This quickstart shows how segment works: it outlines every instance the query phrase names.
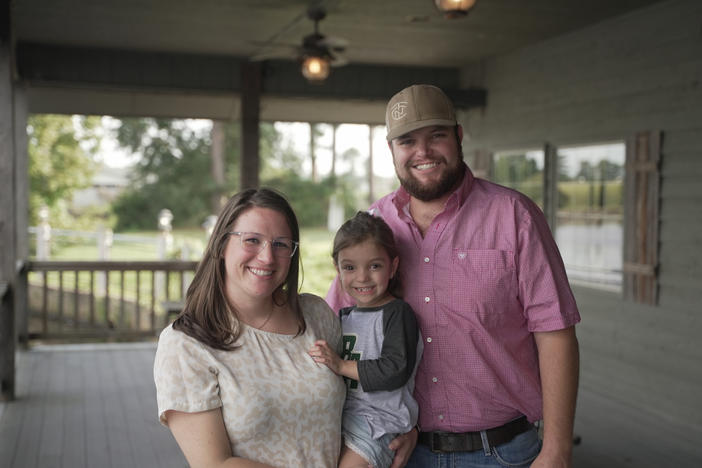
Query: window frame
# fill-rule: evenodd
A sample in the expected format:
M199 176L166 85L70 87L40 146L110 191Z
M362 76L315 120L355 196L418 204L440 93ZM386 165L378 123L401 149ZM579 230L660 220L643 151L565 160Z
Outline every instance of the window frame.
M658 130L636 132L626 138L593 139L570 144L565 143L558 145L548 142L543 143L544 164L543 177L543 212L554 236L557 227L558 189L558 149L563 147L596 145L614 141L623 142L625 146L623 213L622 278L621 295L624 299L643 304L656 305L658 301L658 258L660 223L659 217L660 195L660 168L662 160L662 132ZM496 154L524 151L523 149L501 149L494 151L476 150L473 157L476 164L476 175L494 180L493 168ZM579 287L606 293L606 289L582 282ZM521 148L534 148L534 145L525 145Z

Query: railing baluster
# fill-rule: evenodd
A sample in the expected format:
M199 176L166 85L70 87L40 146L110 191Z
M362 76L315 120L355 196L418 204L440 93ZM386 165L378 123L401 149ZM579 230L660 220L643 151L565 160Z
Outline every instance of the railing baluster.
M48 334L48 275L47 271L42 271L43 286L42 307L42 331L44 334Z
M170 299L170 271L164 271L165 279L165 301L169 301Z
M64 306L63 308L64 303L63 298L64 300L63 287L63 280L64 274L63 270L58 271L59 277L58 301L58 324L59 330L63 328L64 318Z
M124 295L125 289L125 271L121 269L120 274L120 296L119 319L119 326L124 328L125 322L125 293Z
M151 331L155 331L156 326L155 307L156 283L156 270L151 270L152 275L151 276L151 298L150 311Z
M140 301L141 297L140 290L140 278L141 270L136 270L135 275L136 273L136 309L135 313L136 317L137 329L141 330L142 326L141 321Z
M74 270L74 302L73 300L74 306L73 316L74 318L74 328L77 329L79 328L79 298L80 300L79 291L79 270Z
M90 292L89 297L90 305L89 309L90 313L89 321L92 328L95 324L95 302L94 279L94 271L92 268L90 271Z
M105 269L104 273L105 281L105 295L104 302L105 312L104 310L105 318L105 322L108 328L112 329L116 327L110 318L110 296L109 291L110 293L109 280L109 271Z
M170 303L169 307L178 306L178 301L182 301L187 291L187 281L191 280L197 266L197 262L177 261L129 261L125 262L101 261L76 262L62 261L31 261L28 270L33 273L34 284L30 285L37 293L37 310L41 307L34 330L30 330L30 338L68 338L77 339L115 336L133 338L148 336L158 332L163 325L163 304ZM119 279L112 287L110 279L119 271ZM143 297L150 289L151 297ZM128 277L128 271L133 271L133 276ZM136 300L132 299L136 289ZM73 304L68 304L72 296Z

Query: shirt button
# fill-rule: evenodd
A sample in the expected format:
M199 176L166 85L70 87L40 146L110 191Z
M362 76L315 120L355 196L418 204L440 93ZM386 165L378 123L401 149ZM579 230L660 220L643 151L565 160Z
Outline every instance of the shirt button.
M430 262L430 258L428 257L424 257L424 261L425 263L429 263Z
M429 298L428 296L424 298L424 300L426 303L430 302L431 298L430 300L430 296Z
M441 414L439 414L438 417L439 420L443 420L444 418L445 417Z
M434 383L438 382L438 378L434 377L432 378L432 382L434 382Z
M432 338L430 337L429 337L425 340L429 343L433 342L432 341Z

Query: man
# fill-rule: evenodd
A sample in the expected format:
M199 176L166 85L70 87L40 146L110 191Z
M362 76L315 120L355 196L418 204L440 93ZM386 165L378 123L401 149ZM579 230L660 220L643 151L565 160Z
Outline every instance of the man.
M424 352L416 376L415 396L420 406L418 430L398 437L390 446L398 450L392 467L402 467L417 438L418 442L407 467L439 466L439 460L453 460L459 467L494 466L571 467L572 438L579 365L578 347L574 326L580 319L559 252L542 213L532 201L515 191L474 177L462 159L462 127L457 123L452 103L438 87L417 84L401 91L390 99L386 112L387 138L401 188L372 204L371 211L385 220L393 230L400 252L400 268L405 300L410 303L416 313L424 342ZM334 281L326 299L335 310L350 303ZM532 422L543 419L543 446Z

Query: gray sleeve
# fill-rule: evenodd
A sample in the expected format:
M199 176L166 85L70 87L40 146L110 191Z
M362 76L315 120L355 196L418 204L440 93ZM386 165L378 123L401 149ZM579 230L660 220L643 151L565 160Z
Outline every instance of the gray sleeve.
M378 359L362 360L358 362L359 379L364 391L387 391L399 388L406 384L415 369L417 346L419 335L416 319L413 311L407 303L398 300L387 305L383 311L383 322L384 336L381 354Z

